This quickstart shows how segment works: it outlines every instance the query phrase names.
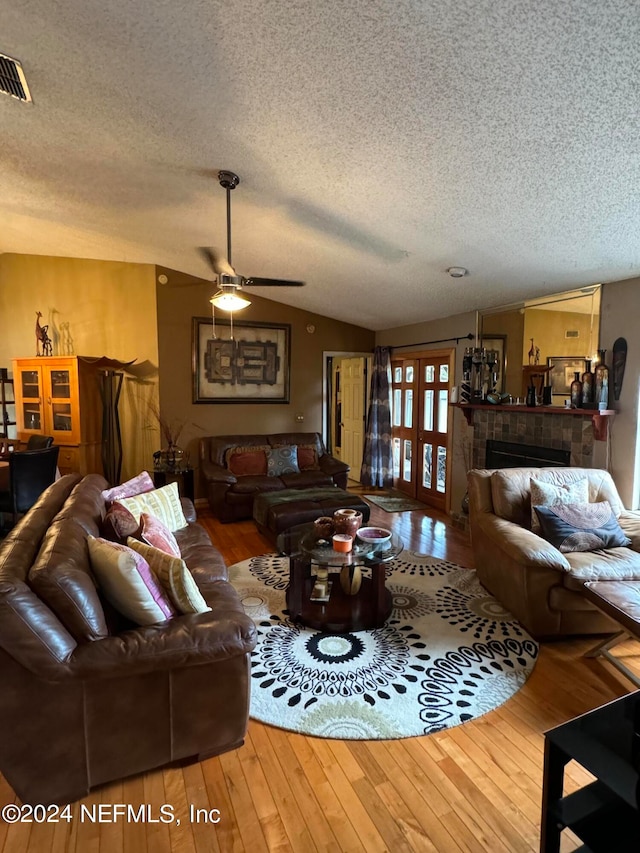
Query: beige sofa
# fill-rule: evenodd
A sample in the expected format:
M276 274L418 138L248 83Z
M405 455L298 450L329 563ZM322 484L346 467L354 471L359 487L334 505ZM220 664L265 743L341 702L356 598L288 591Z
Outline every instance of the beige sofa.
M609 633L616 629L615 624L596 609L581 593L583 582L590 580L640 580L640 513L625 510L610 474L602 469L571 468L513 468L494 470L471 470L468 475L468 484L471 538L479 580L536 638L550 638L568 635ZM589 480L589 502L608 500L622 529L631 540L631 546L587 552L563 553L531 530L530 477L557 484L574 482L585 477Z

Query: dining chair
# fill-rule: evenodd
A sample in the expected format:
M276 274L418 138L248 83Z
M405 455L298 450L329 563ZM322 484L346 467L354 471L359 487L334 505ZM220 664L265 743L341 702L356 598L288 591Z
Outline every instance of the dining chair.
M29 450L43 449L48 448L52 445L54 440L53 436L45 435L34 435L29 436L26 449Z
M56 480L59 445L46 448L13 452L9 459L9 488L5 490L0 490L0 513L12 514L13 526L17 523L18 516L28 511L46 488Z

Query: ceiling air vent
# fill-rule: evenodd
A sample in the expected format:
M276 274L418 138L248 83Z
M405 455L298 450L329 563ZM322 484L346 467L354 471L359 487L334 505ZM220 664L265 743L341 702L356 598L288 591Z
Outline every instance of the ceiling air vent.
M5 55L0 53L0 93L4 93L23 101L27 102L31 102L32 100L23 70L20 62Z

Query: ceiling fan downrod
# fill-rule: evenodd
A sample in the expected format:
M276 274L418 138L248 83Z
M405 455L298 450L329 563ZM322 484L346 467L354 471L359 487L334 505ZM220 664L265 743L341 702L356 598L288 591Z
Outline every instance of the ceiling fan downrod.
M231 191L237 187L240 181L239 176L231 171L224 170L220 170L218 174L219 183L225 189L226 193L227 225L227 260L229 265L233 267L232 260L231 233Z

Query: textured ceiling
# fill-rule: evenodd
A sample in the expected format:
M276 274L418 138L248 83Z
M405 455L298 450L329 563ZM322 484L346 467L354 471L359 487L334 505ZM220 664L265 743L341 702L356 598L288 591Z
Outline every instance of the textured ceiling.
M196 246L225 247L224 193L215 177L220 168L236 171L243 181L233 195L233 262L240 274L305 279L306 288L253 291L260 295L377 330L640 274L640 79L640 4L629 0L475 0L321 0L241 2L237 0L65 0L24 0L3 9L0 51L22 61L34 104L0 96L0 251L154 263L209 278ZM467 267L469 275L454 280L445 273L451 264Z

